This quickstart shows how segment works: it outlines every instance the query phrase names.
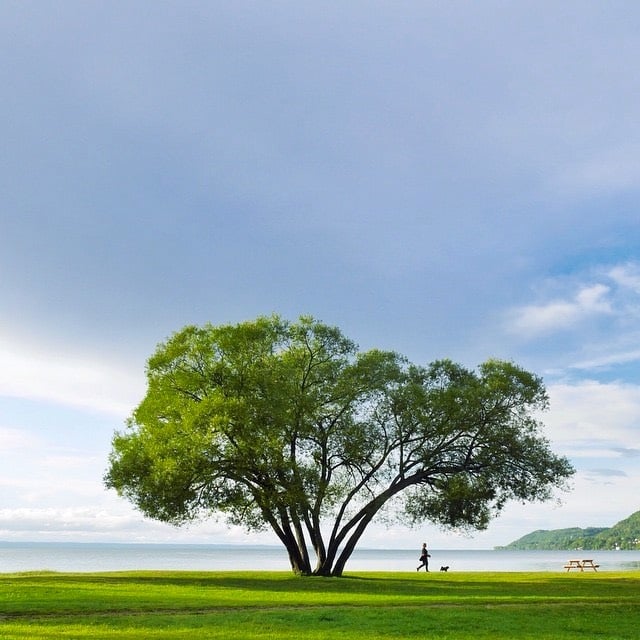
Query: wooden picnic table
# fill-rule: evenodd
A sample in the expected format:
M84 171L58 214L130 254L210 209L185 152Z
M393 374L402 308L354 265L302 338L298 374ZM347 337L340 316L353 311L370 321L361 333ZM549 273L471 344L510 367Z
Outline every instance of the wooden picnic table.
M591 569L596 572L599 565L594 563L594 559L570 559L564 566L568 573L571 569L575 569L582 572L586 569Z

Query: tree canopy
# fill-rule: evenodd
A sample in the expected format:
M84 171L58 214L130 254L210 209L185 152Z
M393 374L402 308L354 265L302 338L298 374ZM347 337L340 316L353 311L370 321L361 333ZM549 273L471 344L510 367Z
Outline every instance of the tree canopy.
M186 327L159 346L147 363L147 394L132 414L124 431L115 433L105 482L149 517L178 525L197 519L219 515L250 530L272 529L287 549L293 571L306 574L339 575L367 526L385 510L410 525L429 520L445 527L484 529L509 500L538 501L549 499L556 488L564 488L573 470L567 459L553 454L535 416L549 404L542 379L509 362L489 360L473 371L445 359L421 367L393 352L377 350L362 351L339 330L306 316L293 323L274 315L235 325Z

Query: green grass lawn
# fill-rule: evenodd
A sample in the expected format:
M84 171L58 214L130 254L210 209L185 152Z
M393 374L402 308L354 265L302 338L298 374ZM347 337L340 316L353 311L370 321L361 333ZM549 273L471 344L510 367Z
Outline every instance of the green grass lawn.
M353 573L341 578L298 577L282 572L153 572L88 574L36 573L0 574L0 640L142 638L147 639L212 638L242 640L278 638L291 639L380 639L438 638L444 640L533 638L558 640L579 638L637 639L640 627L640 572L566 573Z

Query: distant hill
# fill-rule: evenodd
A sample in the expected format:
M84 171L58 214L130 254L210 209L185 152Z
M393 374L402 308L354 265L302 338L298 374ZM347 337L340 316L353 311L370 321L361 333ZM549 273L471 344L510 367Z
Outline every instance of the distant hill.
M581 528L577 527L553 530L538 530L528 534L500 549L530 550L617 550L640 550L640 511L638 511L609 528L599 528L595 527Z

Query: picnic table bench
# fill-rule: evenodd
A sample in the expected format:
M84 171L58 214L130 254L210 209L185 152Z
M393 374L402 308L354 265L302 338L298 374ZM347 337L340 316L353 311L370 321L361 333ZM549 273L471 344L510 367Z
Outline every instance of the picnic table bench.
M564 566L568 573L572 569L583 571L586 569L591 569L596 572L599 565L594 563L593 559L584 559L580 560L576 559L572 559L567 562Z

